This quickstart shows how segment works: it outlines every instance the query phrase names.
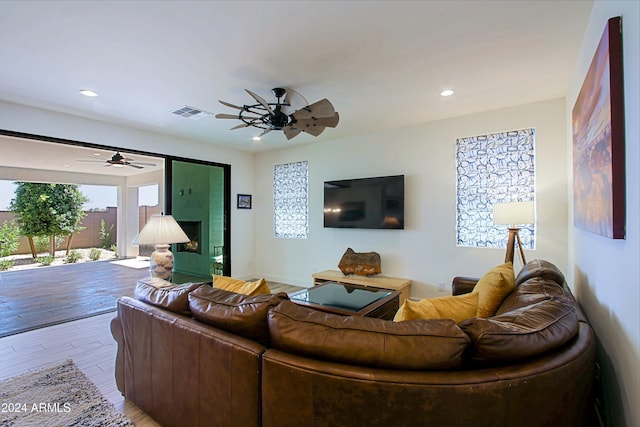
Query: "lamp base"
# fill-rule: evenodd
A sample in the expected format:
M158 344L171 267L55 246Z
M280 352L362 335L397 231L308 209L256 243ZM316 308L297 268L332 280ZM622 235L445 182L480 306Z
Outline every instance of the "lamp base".
M505 263L508 262L514 262L514 257L515 247L517 244L519 251L520 255L523 265L526 264L526 261L523 250L519 235L519 228L509 227L508 230L509 231L507 247L505 259Z
M169 249L170 245L166 244L158 244L154 246L156 250L151 254L150 261L150 275L153 277L157 277L166 280L170 280L171 278L174 265L174 258L172 253Z

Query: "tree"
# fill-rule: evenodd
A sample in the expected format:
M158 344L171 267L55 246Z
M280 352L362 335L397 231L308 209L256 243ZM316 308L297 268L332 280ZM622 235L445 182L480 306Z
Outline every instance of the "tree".
M73 232L81 231L80 220L86 215L82 208L83 204L89 199L81 193L78 185L68 184L56 184L17 182L15 196L10 205L10 209L16 216L16 220L21 230L22 235L28 237L33 257L37 258L37 254L33 241L33 236L49 236L50 241L49 250L51 256L55 256L55 236L69 236L68 252Z

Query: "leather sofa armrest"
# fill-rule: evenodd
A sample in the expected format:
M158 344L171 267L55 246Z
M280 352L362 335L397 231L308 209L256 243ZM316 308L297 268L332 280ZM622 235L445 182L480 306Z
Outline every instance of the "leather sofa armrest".
M452 295L460 295L470 293L473 289L479 279L473 277L455 276L452 281Z
M123 396L125 394L124 365L124 339L121 322L118 316L111 320L110 327L112 335L117 344L117 349L115 365L115 375L117 388Z

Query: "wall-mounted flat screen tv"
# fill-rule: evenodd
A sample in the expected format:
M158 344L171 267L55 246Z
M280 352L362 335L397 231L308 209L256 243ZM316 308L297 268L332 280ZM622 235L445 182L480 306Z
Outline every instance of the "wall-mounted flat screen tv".
M404 229L404 175L329 181L324 182L324 228L396 229Z

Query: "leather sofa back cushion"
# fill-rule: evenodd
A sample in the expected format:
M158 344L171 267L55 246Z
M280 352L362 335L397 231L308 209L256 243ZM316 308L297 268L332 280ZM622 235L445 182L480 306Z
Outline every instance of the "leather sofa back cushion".
M470 341L453 320L447 319L413 320L404 322L393 322L380 319L356 316L341 316L323 312L300 306L291 302L284 302L269 312L268 322L273 348L302 356L328 361L380 368L412 370L433 370L454 368L461 365L464 352Z
M565 281L564 275L553 263L543 260L532 260L523 266L523 267L516 277L515 282L516 286L517 286L532 278L539 278L556 282L561 286Z
M505 299L494 315L501 315L519 308L527 306L545 300L555 298L564 298L569 296L564 288L555 281L546 279L541 277L534 277L521 284L509 295Z
M503 364L517 361L547 352L564 344L576 335L578 331L578 320L573 303L567 298L551 298L487 319L478 318L465 320L458 325L471 338L472 343L469 349L469 354L471 361L480 364Z
M267 314L269 310L288 298L287 293L271 294L264 294L253 296L249 296L215 288L202 287L189 294L189 306L194 317L199 320L215 327L256 341L266 346L269 341L269 331L267 321Z
M182 315L191 316L188 298L189 293L202 286L209 287L201 283L188 283L181 285L175 285L161 279L155 280L150 278L141 280L137 282L135 290L135 297L139 300L155 306L163 308Z

